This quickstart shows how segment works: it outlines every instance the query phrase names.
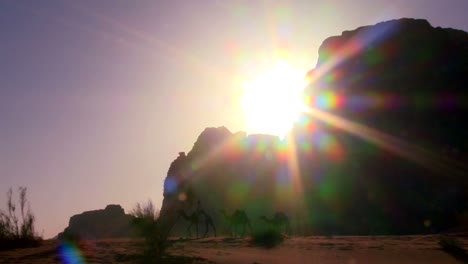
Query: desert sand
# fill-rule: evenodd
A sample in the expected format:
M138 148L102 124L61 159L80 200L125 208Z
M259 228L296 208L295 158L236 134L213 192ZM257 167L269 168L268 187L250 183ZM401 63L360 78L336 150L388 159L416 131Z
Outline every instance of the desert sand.
M293 237L288 238L280 245L272 249L263 248L252 246L248 238L211 237L202 239L171 239L172 244L168 251L174 263L316 263L426 263L463 263L464 259L450 254L442 250L438 243L440 237L436 235L416 236L343 236L325 237L321 236ZM102 239L83 241L80 245L60 254L58 249L59 243L54 240L46 240L41 247L0 252L0 263L61 263L61 259L65 258L76 261L71 263L137 263L142 249L143 241L138 239ZM468 234L457 234L464 248L468 250Z

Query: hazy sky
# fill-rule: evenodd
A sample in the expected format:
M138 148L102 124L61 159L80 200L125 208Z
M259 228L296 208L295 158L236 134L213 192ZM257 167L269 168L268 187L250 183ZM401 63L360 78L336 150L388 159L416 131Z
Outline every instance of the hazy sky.
M468 0L417 0L283 1L175 0L161 1L106 0L94 1L24 1L2 0L0 7L0 209L6 207L6 193L9 187L27 186L33 211L37 218L37 228L47 238L54 236L66 227L70 216L84 211L103 208L108 204L121 204L127 211L137 202L152 198L159 207L162 199L162 185L170 163L180 151L189 151L201 131L208 126L227 126L232 132L245 129L238 101L241 81L259 73L272 62L278 51L289 53L290 62L306 71L315 66L319 44L327 37L361 26L401 17L426 18L433 26L452 27L468 31Z

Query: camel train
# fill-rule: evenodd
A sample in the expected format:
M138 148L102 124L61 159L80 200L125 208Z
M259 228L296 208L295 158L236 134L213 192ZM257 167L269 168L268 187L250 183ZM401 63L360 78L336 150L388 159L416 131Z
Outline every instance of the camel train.
M198 203L197 209L190 214L188 214L183 209L178 211L180 217L188 223L186 231L187 236L192 238L192 228L195 228L196 238L205 238L211 232L216 238L216 228L213 219L206 211L202 209L199 201ZM251 235L253 234L252 226L249 218L244 210L236 210L231 214L229 214L224 210L220 208L219 212L222 216L225 223L232 237L244 237L247 233ZM260 216L259 219L263 221L267 226L282 233L289 235L291 235L291 228L288 216L282 212L276 212L271 219L264 216ZM200 236L199 227L200 224L204 225L204 232L202 236Z

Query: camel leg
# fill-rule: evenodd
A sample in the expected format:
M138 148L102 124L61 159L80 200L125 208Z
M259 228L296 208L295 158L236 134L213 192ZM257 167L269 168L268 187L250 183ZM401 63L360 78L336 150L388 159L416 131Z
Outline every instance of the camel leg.
M216 229L213 222L212 221L210 222L214 233L215 238L216 236Z
M205 222L205 232L203 236L203 238L206 238L207 235L209 230L208 222Z
M188 227L186 231L186 234L187 232L190 238L191 236L191 228L193 224L192 222Z

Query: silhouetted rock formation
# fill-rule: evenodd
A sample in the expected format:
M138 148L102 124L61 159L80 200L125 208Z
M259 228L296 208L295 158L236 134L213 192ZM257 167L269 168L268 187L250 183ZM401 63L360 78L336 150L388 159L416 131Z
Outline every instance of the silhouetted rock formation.
M183 153L171 164L165 183L160 220L169 223L177 220L177 210L193 210L195 200L199 200L218 226L224 226L219 209L228 211L243 210L253 219L279 211L285 212L289 217L293 233L338 234L392 234L425 233L443 231L458 225L458 220L468 209L467 181L468 143L466 139L468 107L466 86L468 82L468 33L459 30L434 28L425 20L399 19L359 28L325 40L320 48L317 67L307 74L311 82L306 89L313 112L303 115L286 141L270 135L247 135L242 132L233 134L223 127L204 129L188 154ZM178 222L174 234L187 228ZM254 229L262 227L262 221L253 222Z
M468 147L465 132L468 126L465 121L468 114L468 33L453 29L433 28L426 20L400 19L380 23L374 26L362 27L325 40L320 48L317 66L308 76L313 81L306 91L310 97L312 106L359 124L365 125L371 129L351 128L361 133L350 133L344 124L337 130L335 125L330 126L317 115L305 116L304 119L315 125L315 133L300 125L296 126L295 134L299 144L322 132L332 135L344 158L332 164L335 176L321 181L330 181L343 186L335 190L345 195L339 200L340 209L335 209L336 218L350 220L372 228L371 232L384 233L407 233L443 230L456 224L461 212L467 211ZM316 174L320 171L329 170L326 165L311 170L306 153L301 153L301 173ZM327 96L334 97L335 105L323 103ZM320 184L314 185L320 190Z
M310 76L314 81L307 91L313 97L325 91L331 91L348 99L340 108L327 110L370 125L395 136L417 140L418 144L432 148L434 144L440 145L439 150L458 159L464 158L462 153L466 153L468 142L464 139L464 132L460 127L463 123L463 118L467 108L467 99L466 85L468 81L468 34L464 31L452 29L434 28L425 20L407 19L399 19L380 23L374 26L361 27L353 31L346 31L340 36L330 37L321 45L316 69L310 72Z
M70 218L68 227L63 232L58 235L58 239L61 239L69 237L78 238L106 238L129 237L135 236L135 231L132 225L134 217L125 213L123 208L119 205L107 205L105 209L84 212L80 214L75 215Z

